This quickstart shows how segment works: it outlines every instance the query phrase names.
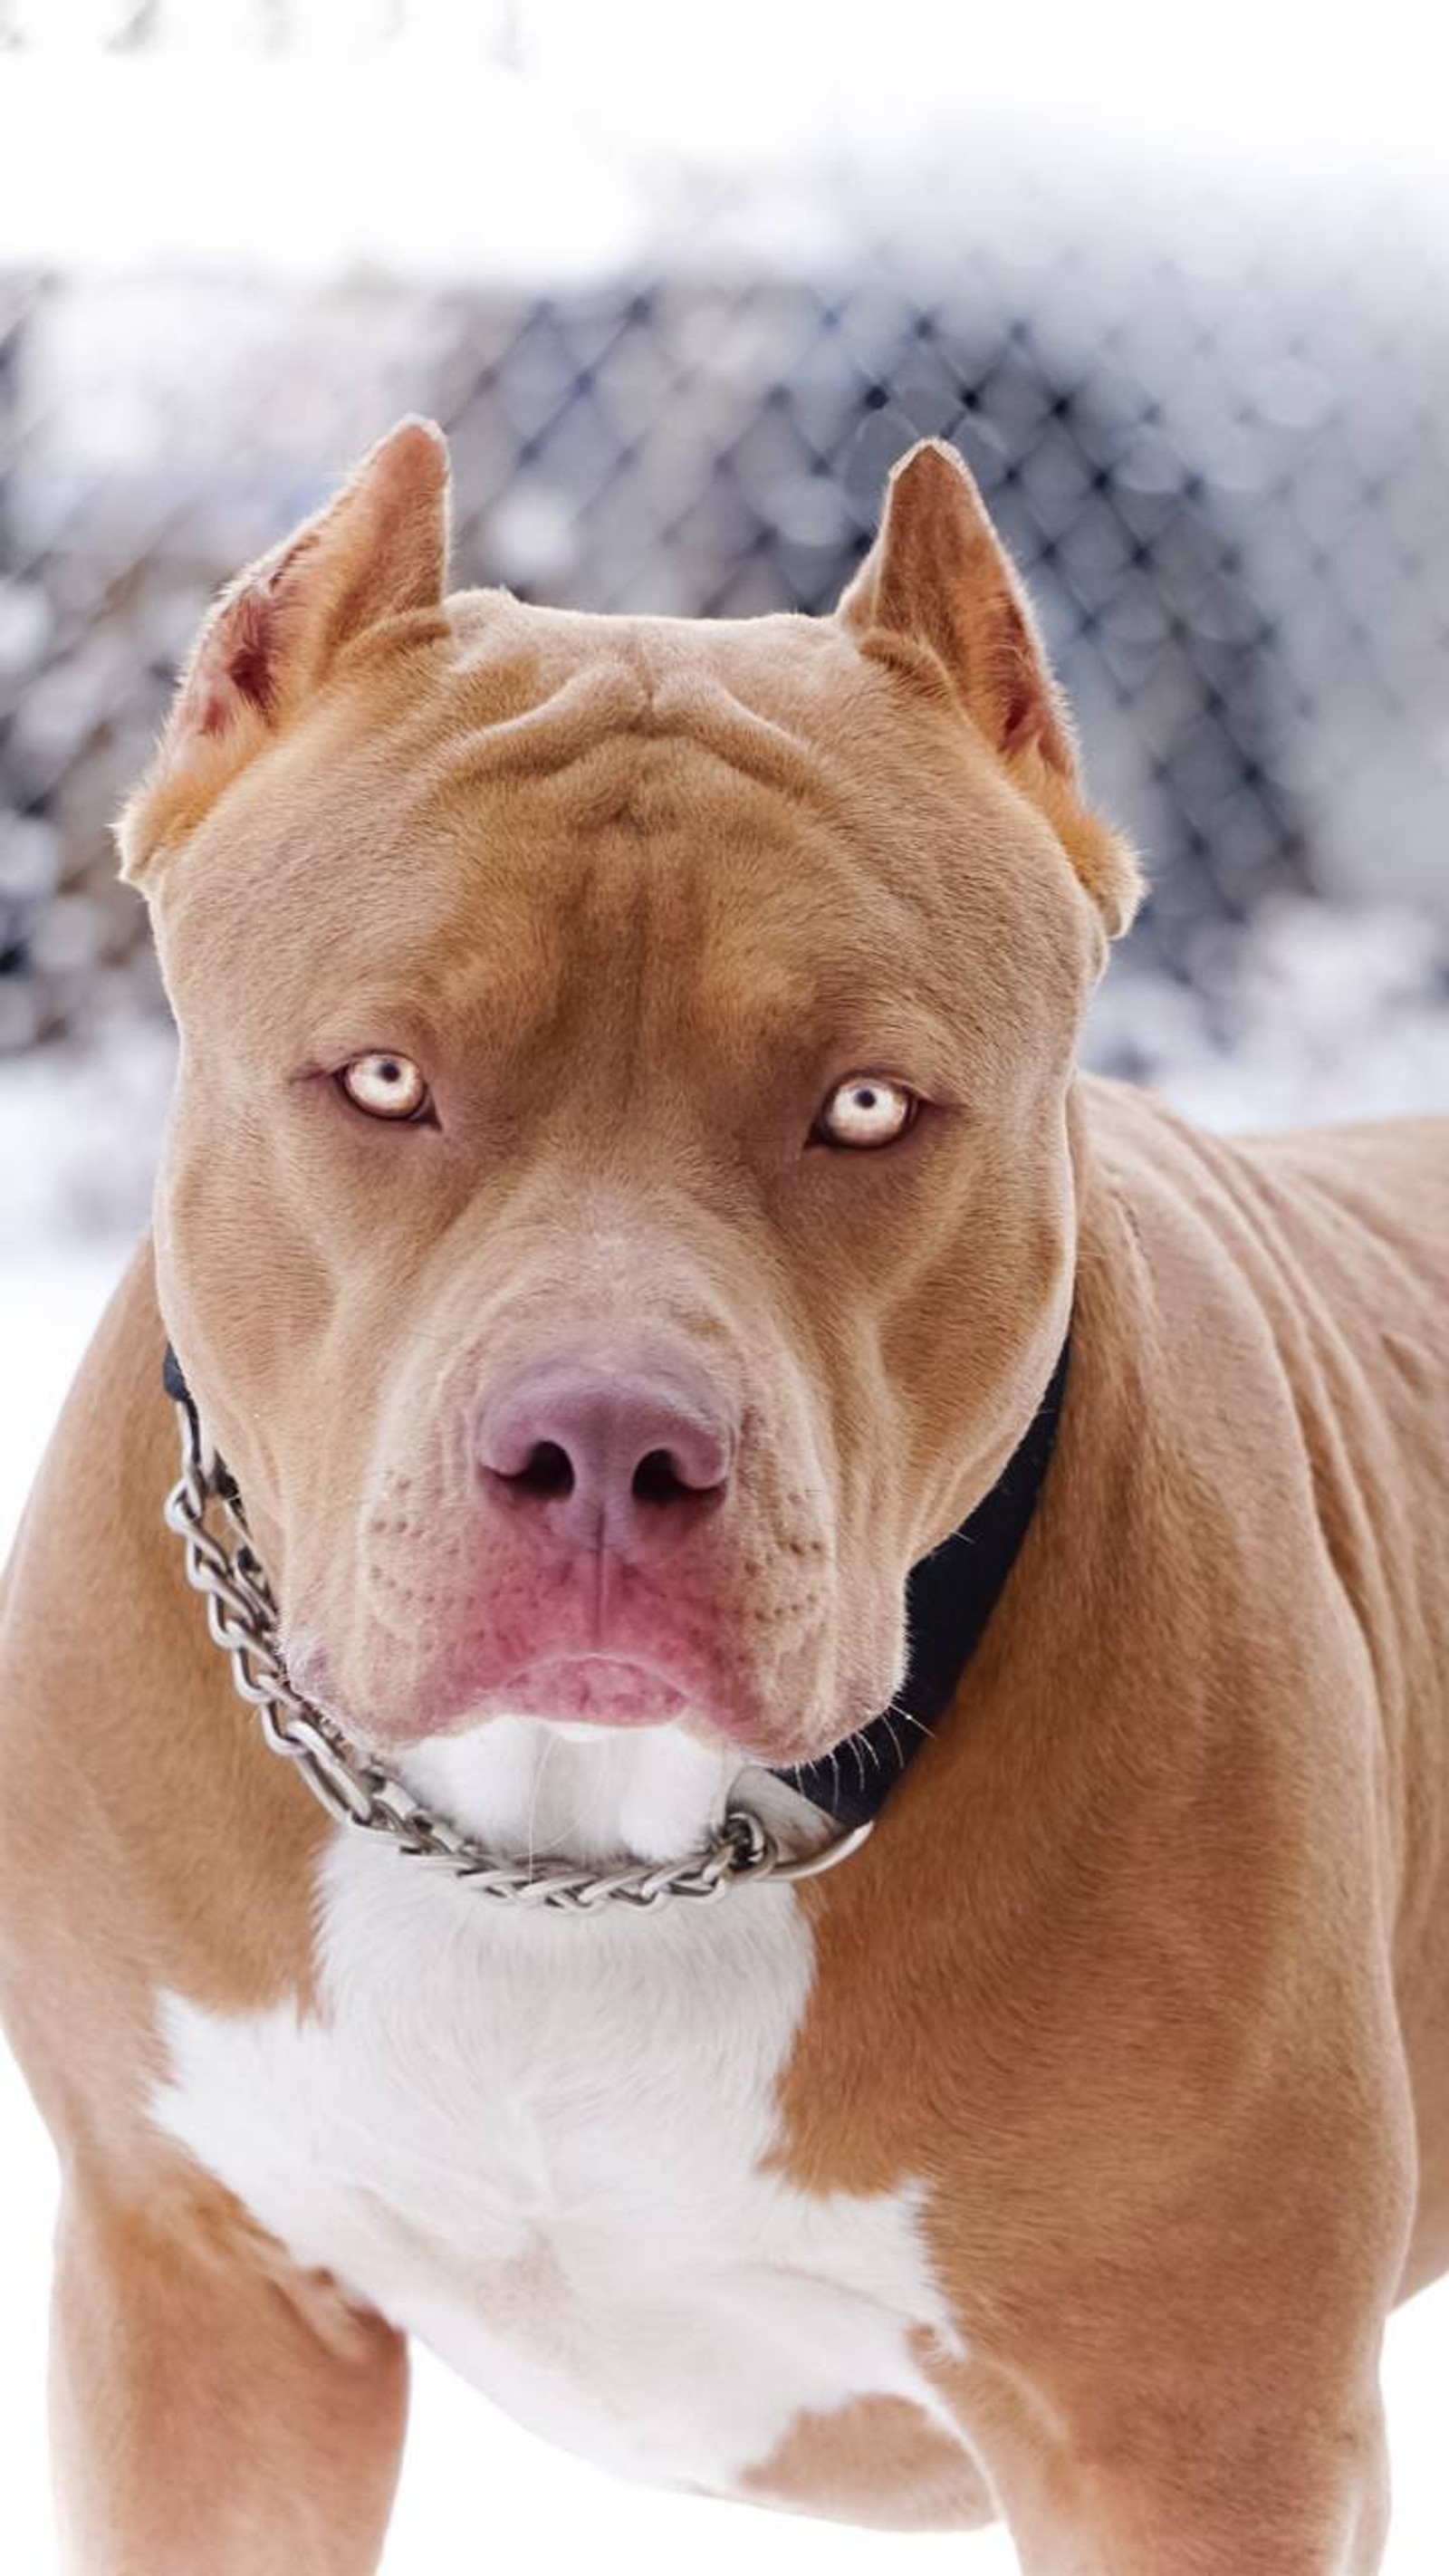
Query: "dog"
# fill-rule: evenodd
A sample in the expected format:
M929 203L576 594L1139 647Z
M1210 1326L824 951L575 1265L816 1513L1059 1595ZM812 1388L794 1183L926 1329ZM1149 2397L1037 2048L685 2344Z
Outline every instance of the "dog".
M404 2431L406 2338L420 2336L527 2424L620 2470L683 2488L901 2530L1005 2520L1027 2576L1369 2576L1388 2518L1377 2356L1390 2306L1449 2263L1449 1124L1425 1120L1227 1143L1074 1063L1085 1005L1140 890L1133 852L1092 810L1028 603L958 456L926 441L895 469L877 537L834 614L717 621L583 615L446 589L447 454L440 432L410 420L212 611L119 844L150 911L182 1046L154 1219L72 1391L20 1533L4 1606L0 1976L9 2030L61 2154L52 2401L63 2556L83 2576L363 2576L378 2560Z

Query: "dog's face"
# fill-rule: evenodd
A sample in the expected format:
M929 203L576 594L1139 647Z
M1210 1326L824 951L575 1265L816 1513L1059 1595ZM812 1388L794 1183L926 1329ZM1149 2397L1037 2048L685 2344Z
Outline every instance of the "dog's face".
M814 1757L889 1703L903 1673L905 1576L1000 1472L1048 1377L1068 1316L1075 1218L1066 1120L1075 1035L1105 944L1132 904L1132 862L1080 806L1064 724L1018 594L957 460L926 448L896 475L883 533L835 618L715 623L564 615L478 592L443 603L445 458L434 434L410 425L383 444L332 509L233 590L205 630L153 771L122 825L128 869L145 882L184 1046L157 1212L161 1303L209 1430L238 1476L280 1599L293 1677L363 1742L385 1752L507 1712L573 1722L677 1723L775 1764Z

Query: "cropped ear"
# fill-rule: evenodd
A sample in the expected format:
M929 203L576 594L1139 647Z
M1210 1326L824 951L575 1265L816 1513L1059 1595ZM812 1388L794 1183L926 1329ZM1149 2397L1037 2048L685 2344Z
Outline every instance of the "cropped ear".
M881 526L870 551L838 603L837 617L865 643L892 638L923 648L1012 778L1048 818L1113 937L1129 925L1142 889L1136 860L1127 845L1085 807L1069 713L1045 657L1027 595L992 525L972 475L956 451L941 440L920 441L892 470Z
M442 431L430 422L408 418L376 445L329 504L238 577L220 596L193 646L151 768L125 807L116 827L124 878L137 882L160 847L185 837L221 790L282 731L327 676L343 646L395 616L440 607L445 588L448 534L448 454Z

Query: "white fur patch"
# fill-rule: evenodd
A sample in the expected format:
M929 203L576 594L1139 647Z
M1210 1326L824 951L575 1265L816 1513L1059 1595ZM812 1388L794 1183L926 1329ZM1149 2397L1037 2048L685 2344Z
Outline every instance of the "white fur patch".
M329 2268L346 2289L428 2343L523 2423L622 2472L725 2492L770 2456L800 2410L829 2410L872 2392L912 2398L955 2435L908 2348L917 2327L960 2349L927 2260L919 2222L923 2185L874 2196L803 2193L768 2166L778 2135L775 2089L805 2008L814 1961L803 1908L787 1887L742 1889L711 1908L577 1918L496 1910L360 1838L338 1836L326 1853L319 1884L318 2009L223 2018L171 1994L159 2006L172 2069L154 2115L306 2265ZM604 1842L626 1811L640 1844L678 1850L690 1798L717 1813L722 1773L666 1729L584 1744L513 1721L408 1772L477 1830L544 1822L541 1845L586 1793Z

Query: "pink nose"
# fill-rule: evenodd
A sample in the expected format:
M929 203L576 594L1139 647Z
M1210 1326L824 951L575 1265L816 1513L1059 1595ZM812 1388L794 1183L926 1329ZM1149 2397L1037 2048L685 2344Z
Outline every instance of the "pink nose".
M702 1377L678 1365L612 1370L563 1356L531 1364L486 1400L479 1419L476 1449L485 1485L497 1502L529 1517L539 1533L564 1546L608 1548L634 1558L655 1554L681 1537L724 1498L737 1438L734 1419Z

